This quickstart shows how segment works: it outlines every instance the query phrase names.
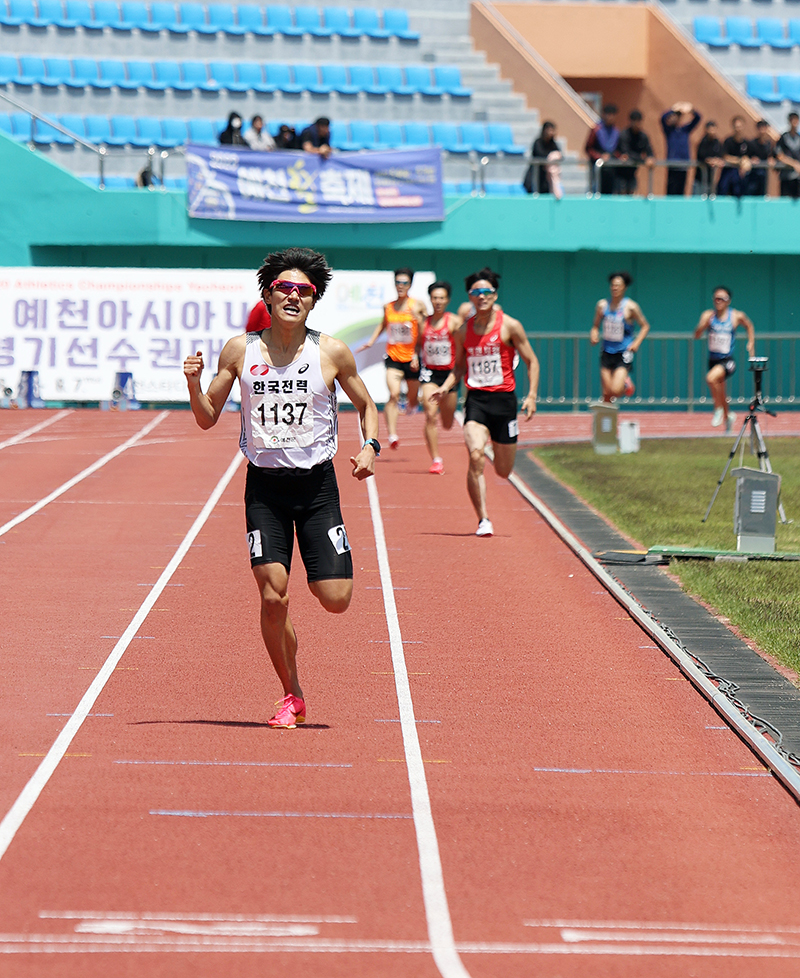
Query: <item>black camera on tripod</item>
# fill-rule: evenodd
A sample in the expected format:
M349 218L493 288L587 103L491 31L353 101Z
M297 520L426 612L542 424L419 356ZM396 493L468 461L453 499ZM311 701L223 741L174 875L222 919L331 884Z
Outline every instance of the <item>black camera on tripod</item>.
M749 370L753 372L754 376L755 392L755 397L750 407L751 411L755 408L759 407L763 404L762 395L762 377L764 372L768 366L768 357L750 357L748 363Z

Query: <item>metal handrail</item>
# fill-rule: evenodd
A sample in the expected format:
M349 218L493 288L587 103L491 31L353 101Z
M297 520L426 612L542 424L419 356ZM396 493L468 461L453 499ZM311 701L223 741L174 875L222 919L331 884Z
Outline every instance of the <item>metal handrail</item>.
M654 160L650 166L643 161L622 160L613 157L608 160L599 159L590 164L594 186L590 191L596 196L602 196L600 176L603 167L623 169L638 168L644 165L648 170L648 197L653 197L653 176L655 168L681 169L699 171L701 183L701 196L714 198L716 185L713 179L709 181L710 169L705 163L694 160ZM761 161L756 163L751 163L751 170L779 171L793 169L780 161L772 162ZM736 168L736 164L726 161L724 167L718 168L720 173L726 168Z

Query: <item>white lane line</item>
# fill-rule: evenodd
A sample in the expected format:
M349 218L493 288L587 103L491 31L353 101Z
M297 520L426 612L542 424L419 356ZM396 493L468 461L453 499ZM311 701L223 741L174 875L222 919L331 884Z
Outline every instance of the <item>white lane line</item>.
M69 480L41 500L0 527L0 537L45 507L51 502L88 477L141 440L168 416L169 411L163 411L136 434L115 449Z
M419 741L391 575L378 493L374 477L366 480L381 580L394 674L419 856L424 903L432 954L442 978L470 978L456 949L443 876L441 861Z
M59 420L68 415L73 413L72 409L65 409L60 411L48 419L35 425L4 441L0 442L0 450L18 444L31 436L55 423Z
M4 855L20 827L68 749L82 724L89 714L124 653L204 525L242 461L243 456L238 452L219 481L165 569L142 603L129 625L107 658L94 680L35 772L0 824L0 860Z
M214 914L202 913L196 914L178 913L108 911L40 911L38 915L40 919L116 920L137 921L165 921L216 922L233 922L312 923L358 923L358 918L351 916L329 915L291 915L257 914L253 915L235 914Z
M379 813L340 813L328 812L248 811L178 810L150 810L150 815L197 818L222 817L267 818L302 818L386 820L402 820L411 818L409 814Z

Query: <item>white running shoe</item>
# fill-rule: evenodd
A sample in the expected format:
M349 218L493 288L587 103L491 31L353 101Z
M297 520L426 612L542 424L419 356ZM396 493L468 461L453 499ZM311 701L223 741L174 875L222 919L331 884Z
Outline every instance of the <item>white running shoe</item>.
M488 537L493 536L493 524L487 519L481 519L476 532L476 536L483 537Z
M737 417L736 413L731 411L728 415L726 422L726 433L730 433L735 425Z
M722 424L724 417L724 412L723 408L719 407L714 410L711 423L712 427L718 427Z

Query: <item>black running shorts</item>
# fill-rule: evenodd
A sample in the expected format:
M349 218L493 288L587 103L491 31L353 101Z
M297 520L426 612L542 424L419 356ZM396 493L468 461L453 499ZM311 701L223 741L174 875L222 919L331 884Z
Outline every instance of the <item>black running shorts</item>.
M277 562L290 571L295 532L308 581L353 578L353 567L349 544L341 512L338 488L333 462L327 461L309 470L264 469L248 463L245 488L245 508L247 535L251 566Z
M736 370L736 361L731 357L726 357L724 358L709 358L708 365L708 369L709 371L716 366L722 366L725 371L726 377L730 377Z
M465 422L474 421L486 427L493 442L499 444L516 444L518 433L517 406L516 394L512 392L500 392L473 390L467 390L465 407Z
M439 387L445 382L451 371L448 369L431 368L423 367L420 371L419 379L422 384L434 384Z
M633 362L631 357L631 363L626 363L624 359L624 353L627 351L622 351L615 353L610 353L603 351L601 354L601 367L614 371L620 367L624 367L630 375L633 371Z
M396 370L401 372L405 380L418 381L421 371L412 369L410 362L397 361L386 355L385 362L386 368Z

